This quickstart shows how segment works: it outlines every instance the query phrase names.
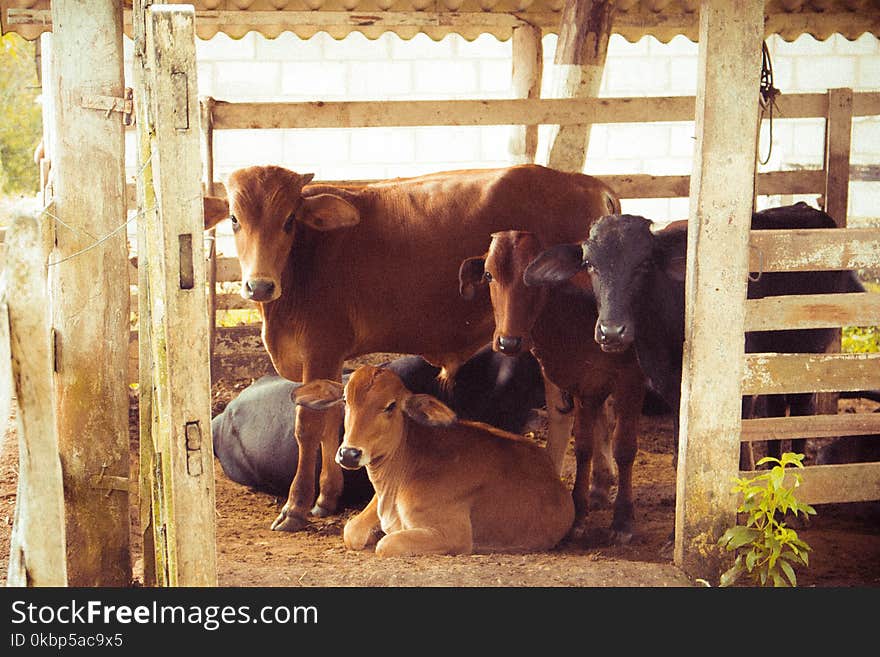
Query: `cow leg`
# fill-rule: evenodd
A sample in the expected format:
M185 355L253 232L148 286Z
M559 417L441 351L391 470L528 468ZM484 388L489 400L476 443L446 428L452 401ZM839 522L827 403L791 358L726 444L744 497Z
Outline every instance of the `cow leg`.
M314 516L323 517L331 515L337 511L338 501L342 494L343 486L342 472L339 465L334 460L339 447L339 429L343 422L344 408L340 406L328 409L325 413L324 425L321 437L321 472L319 480L319 495L316 503L311 512Z
M561 389L544 377L545 396L548 426L546 448L552 464L556 473L561 475L565 455L571 437L573 418L569 401Z
M381 523L378 514L378 496L374 494L371 500L364 509L345 524L343 532L343 540L346 547L351 550L362 550L378 541L382 534Z
M613 404L616 420L613 432L613 450L618 472L618 487L611 528L611 541L617 544L628 544L633 534L634 517L632 485L632 470L638 447L638 431L645 391L643 381L626 381L629 385L620 386L616 392Z
M449 520L445 519L441 526L443 530L433 527L421 527L396 531L386 535L376 544L376 555L380 557L397 556L411 556L429 554L469 554L473 551L472 532L469 517L466 513L461 519Z
M572 540L581 540L585 534L588 512L588 492L590 484L590 472L593 453L593 436L594 428L601 411L603 400L595 398L587 398L576 400L576 413L574 423L574 431L576 466L576 473L575 482L572 494L575 510L575 519L569 535Z
M332 443L338 446L339 415L310 409L303 406L296 406L295 436L299 451L298 467L290 488L287 501L270 528L276 531L298 531L307 525L307 517L315 500L315 472L319 448ZM321 486L320 495L326 507L335 511L343 484L342 470L334 462L332 467L321 469L320 480ZM318 364L306 362L303 368L303 382L307 383L316 379L323 378L341 381L342 363L340 359L335 365ZM336 418L336 422L332 428L332 439L326 436L330 418ZM325 446L322 453L328 454Z
M593 430L593 450L591 462L591 475L589 495L589 505L591 509L606 508L611 502L611 489L615 482L615 470L612 452L612 434L615 430L615 419L613 403L609 398L603 408L603 412L598 415Z

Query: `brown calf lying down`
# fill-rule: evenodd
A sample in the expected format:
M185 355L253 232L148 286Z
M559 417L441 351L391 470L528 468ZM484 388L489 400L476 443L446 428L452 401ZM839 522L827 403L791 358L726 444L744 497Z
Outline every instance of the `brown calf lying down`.
M343 536L346 547L358 551L375 543L378 556L430 554L467 554L473 552L525 552L551 549L567 534L573 522L574 510L570 493L555 471L546 450L524 439L480 423L458 420L454 412L433 396L409 392L395 373L383 368L363 366L354 372L345 387L331 380L315 380L292 392L293 401L317 411L345 403L345 434L335 459L346 469L365 467L376 492L368 506L345 525Z

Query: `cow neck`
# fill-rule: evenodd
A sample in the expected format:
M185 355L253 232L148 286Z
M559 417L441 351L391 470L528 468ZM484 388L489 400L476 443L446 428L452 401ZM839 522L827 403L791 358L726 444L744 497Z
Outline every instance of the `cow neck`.
M406 476L410 469L412 459L408 449L409 437L412 421L407 418L404 421L403 435L397 445L389 452L384 455L378 463L371 463L366 466L369 478L378 495L395 494L397 489Z
M317 263L324 263L321 254L323 244L329 239L333 239L335 231L324 233L305 227L299 227L297 238L294 242L281 277L282 295L278 300L264 305L264 318L269 321L277 317L286 320L308 301L314 286Z

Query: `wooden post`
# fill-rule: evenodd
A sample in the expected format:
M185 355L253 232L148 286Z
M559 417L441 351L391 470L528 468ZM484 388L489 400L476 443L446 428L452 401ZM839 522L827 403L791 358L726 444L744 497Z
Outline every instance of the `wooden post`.
M52 32L45 32L40 37L41 96L42 124L43 133L42 138L43 154L41 160L38 164L40 172L41 201L44 206L49 203L53 195L53 191L51 183L51 167L54 151L54 126L55 102L53 85L54 75L52 67Z
M692 577L702 577L715 584L729 557L716 543L721 534L736 522L737 499L732 491L733 477L737 475L741 428L741 381L744 351L744 314L748 267L748 243L754 184L761 46L764 28L762 0L702 0L700 12L699 65L696 110L696 142L690 197L686 293L686 327L680 419L681 429L678 457L674 562Z
M56 340L56 406L66 503L69 583L74 586L128 586L130 581L128 385L125 376L129 336L129 300L126 232L117 229L126 221L123 114L90 108L99 97L118 98L121 106L123 94L123 4L112 0L95 0L85 12L79 0L52 1L53 41L54 150L53 154L55 213L67 226L56 229L55 266L50 267L53 315Z
M833 219L838 228L846 228L848 219L849 182L850 178L850 154L853 112L853 94L851 88L830 89L827 94L828 104L825 135L825 176L824 209ZM819 393L816 398L818 414L837 414L839 395L835 393ZM830 353L839 353L841 349L841 331L837 329L834 337L826 350Z
M215 170L214 172L213 135L213 111L214 99L209 96L200 100L201 116L201 129L204 153L204 184L205 194L209 196L215 196L214 181ZM217 267L216 228L212 228L207 233L206 238L208 242L207 253L208 306L209 340L210 358L212 363L216 339L216 299Z
M184 5L152 5L144 14L146 75L141 91L150 110L139 129L149 134L150 160L157 212L147 215L146 234L150 261L149 280L153 390L153 447L154 451L153 518L157 558L157 583L169 586L216 586L215 508L211 430L210 371L206 306L202 192L193 7Z
M512 77L513 95L517 98L540 98L543 64L542 30L539 26L523 25L513 29L512 44ZM531 163L535 161L538 142L538 126L534 125L512 126L509 147L512 164Z
M153 497L156 492L154 470L156 462L153 440L153 428L157 421L154 410L154 399L151 344L152 340L151 320L150 273L152 259L149 255L146 227L149 222L155 221L156 201L151 167L151 134L145 127L150 125L150 109L147 97L142 91L146 85L147 69L145 24L146 6L152 5L152 0L135 0L132 13L134 49L133 78L138 133L137 148L138 172L136 178L138 209L137 235L138 273L138 394L139 424L139 528L143 543L143 586L156 586L157 560L165 555L156 551L156 527L153 522Z
M600 88L612 25L614 2L607 0L566 0L563 10L557 48L554 60L557 92L560 97L585 98L596 98ZM583 172L589 138L590 124L577 125L555 126L548 159L548 166L565 171Z
M17 428L19 451L18 482L15 515L11 539L8 578L8 586L67 586L67 571L64 493L54 402L52 335L49 320L49 302L46 281L46 262L40 227L33 217L18 217L7 235L8 248L6 278L7 292L0 292L0 389L4 398L14 386L18 407ZM3 421L8 417L8 406L0 400Z

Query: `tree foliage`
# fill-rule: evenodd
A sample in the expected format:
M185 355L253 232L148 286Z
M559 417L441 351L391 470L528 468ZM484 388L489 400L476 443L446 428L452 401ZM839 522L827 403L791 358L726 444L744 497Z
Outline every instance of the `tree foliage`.
M37 99L40 92L34 57L35 45L14 34L5 34L0 39L0 194L10 195L21 194L35 194L39 189L39 174L32 155L40 141L42 131L40 106Z

